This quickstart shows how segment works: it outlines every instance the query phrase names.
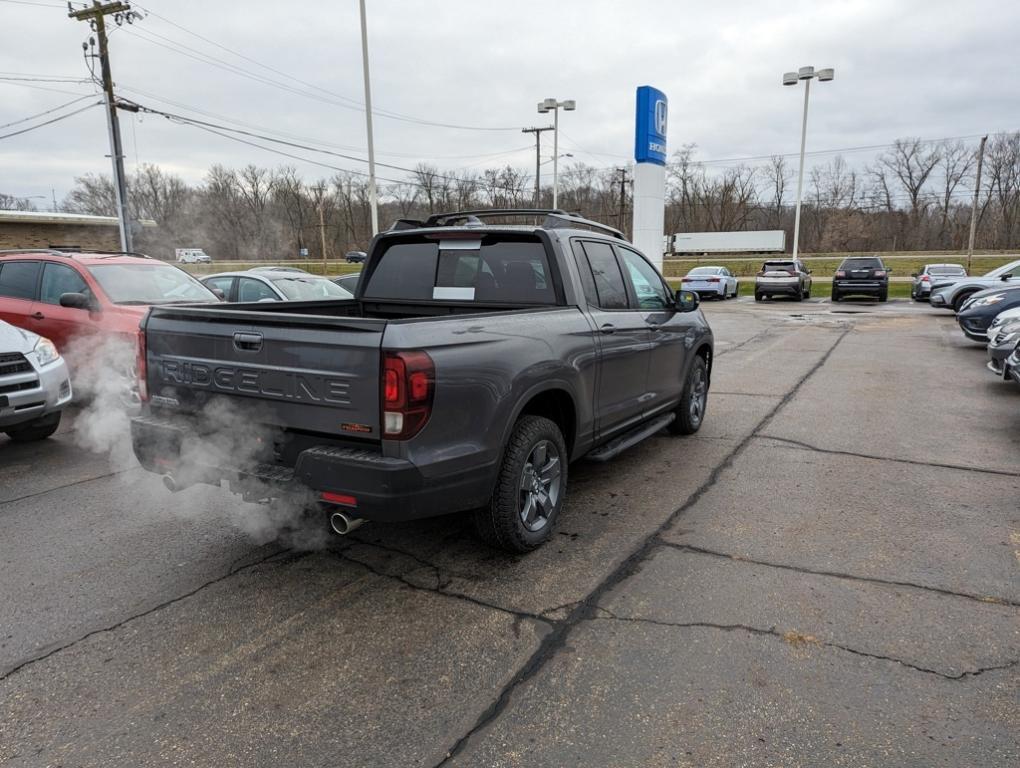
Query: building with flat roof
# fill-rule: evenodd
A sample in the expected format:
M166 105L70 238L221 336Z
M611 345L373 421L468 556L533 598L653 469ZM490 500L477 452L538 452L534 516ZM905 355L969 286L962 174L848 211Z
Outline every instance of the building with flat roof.
M32 211L18 211L0 210L0 249L35 248L74 246L86 250L99 250L120 251L120 241L117 217ZM144 227L155 227L156 223L151 220L143 220L139 223Z

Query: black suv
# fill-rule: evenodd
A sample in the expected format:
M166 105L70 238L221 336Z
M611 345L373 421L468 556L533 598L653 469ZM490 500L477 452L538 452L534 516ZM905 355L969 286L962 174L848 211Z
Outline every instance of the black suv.
M833 302L838 302L844 297L850 295L872 296L883 302L887 301L889 276L890 272L879 257L846 257L834 273L831 296Z

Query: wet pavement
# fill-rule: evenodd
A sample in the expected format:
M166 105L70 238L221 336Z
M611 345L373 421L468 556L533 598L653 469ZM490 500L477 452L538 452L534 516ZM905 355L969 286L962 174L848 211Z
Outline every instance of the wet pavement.
M510 557L481 546L457 516L403 525L368 524L346 538L277 539L272 516L215 488L191 488L174 496L128 460L90 453L77 445L73 418L46 444L15 445L0 437L0 554L6 597L0 605L0 764L15 766L279 765L408 766L1017 765L1020 751L1020 389L998 382L984 369L984 350L963 339L951 315L911 302L755 302L745 299L704 305L718 339L708 417L694 438L654 437L606 465L573 466L566 510L551 541L530 556Z

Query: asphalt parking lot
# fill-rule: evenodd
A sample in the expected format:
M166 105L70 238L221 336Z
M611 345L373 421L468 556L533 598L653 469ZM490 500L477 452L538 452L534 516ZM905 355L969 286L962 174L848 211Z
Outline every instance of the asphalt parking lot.
M197 487L172 495L119 449L109 456L80 448L72 420L49 442L16 446L0 436L0 554L5 586L0 612L0 764L15 766L280 765L321 766L666 766L805 765L1016 766L1020 761L1020 390L997 381L984 368L984 349L965 340L951 316L911 302L739 301L706 303L718 344L707 420L695 438L654 437L607 465L576 465L567 507L555 539L533 554L514 558L483 548L458 519L363 527L347 538L278 537L265 511L216 489Z

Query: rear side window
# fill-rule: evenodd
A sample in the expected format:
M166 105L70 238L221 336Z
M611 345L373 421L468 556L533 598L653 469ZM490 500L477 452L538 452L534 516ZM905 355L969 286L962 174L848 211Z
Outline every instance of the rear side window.
M238 302L256 302L267 299L275 301L279 300L279 298L272 288L259 280L248 278L240 278L238 289Z
M612 247L606 243L586 241L582 244L592 273L598 298L598 306L603 309L628 309L628 299L624 281Z
M34 300L36 296L36 289L41 266L40 262L14 261L3 262L0 272L0 296L14 298Z
M524 304L556 304L556 296L545 248L537 239L516 238L488 235L475 240L455 240L424 242L396 243L383 252L364 290L364 298L413 300L417 301L448 300Z
M88 293L89 289L81 275L73 268L62 264L46 263L43 269L43 275L40 293L40 301L45 303L59 305L60 296L65 293Z
M868 269L884 269L881 260L877 258L849 258L844 260L840 268L853 270Z

